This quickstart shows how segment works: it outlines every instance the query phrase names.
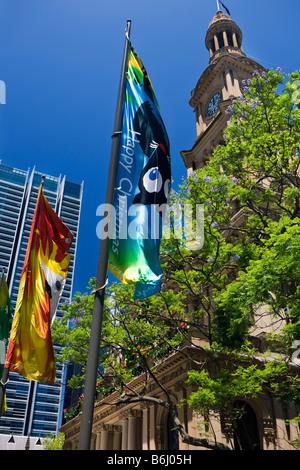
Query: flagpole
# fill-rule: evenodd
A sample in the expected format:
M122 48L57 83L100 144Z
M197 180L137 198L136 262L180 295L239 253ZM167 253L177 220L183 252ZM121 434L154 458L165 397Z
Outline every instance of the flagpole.
M3 277L5 272L5 268L3 266L2 270L0 284L0 290L1 292Z
M107 272L109 245L109 237L102 237L100 248L95 292L91 330L91 334L89 344L89 350L84 393L78 450L90 450L90 446L92 429L96 384L99 358L100 340L102 331L102 323ZM125 44L121 74L115 119L112 145L111 150L109 173L108 177L106 197L106 204L113 205L114 199L115 180L122 127L122 115L126 83L126 72L130 41L131 19L127 23Z
M217 2L217 8L218 10L216 11L220 11L219 1L217 0L216 0Z
M0 417L2 411L4 400L6 388L6 385L8 381L9 373L9 369L4 368L3 371L3 373L0 382ZM2 272L0 284L0 291L1 291L3 280L5 269L3 266L2 271Z

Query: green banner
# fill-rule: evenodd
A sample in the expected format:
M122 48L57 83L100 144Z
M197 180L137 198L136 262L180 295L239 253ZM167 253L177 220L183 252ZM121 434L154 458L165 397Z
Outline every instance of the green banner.
M114 216L115 223L110 234L110 243L108 268L119 280L126 284L135 284L135 299L147 298L161 290L162 273L159 258L160 242L162 234L162 228L164 208L168 201L171 183L171 174L169 141L152 85L148 75L136 52L131 45L129 53L126 80L126 94L123 106L123 125L116 178L114 204Z

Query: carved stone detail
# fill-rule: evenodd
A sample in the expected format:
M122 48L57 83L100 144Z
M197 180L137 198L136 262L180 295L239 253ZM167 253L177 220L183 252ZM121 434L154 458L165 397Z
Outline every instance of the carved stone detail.
M142 419L142 411L139 409L130 409L121 413L121 415L120 415L122 419L128 419L133 417L134 418L138 419Z
M272 418L263 418L263 435L268 439L275 439L276 437L276 421Z
M234 434L234 427L231 419L227 417L223 417L221 423L221 425L222 431L227 438L233 438Z

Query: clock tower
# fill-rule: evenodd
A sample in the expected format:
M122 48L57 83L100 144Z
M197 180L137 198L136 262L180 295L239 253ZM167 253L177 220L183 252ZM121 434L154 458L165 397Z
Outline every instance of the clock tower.
M209 64L200 77L190 99L190 104L195 111L197 136L192 149L180 152L185 164L189 175L196 169L203 167L210 156L214 148L223 143L223 133L228 124L229 116L224 112L234 98L238 97L242 94L243 80L251 79L254 69L262 71L263 67L253 60L247 57L242 46L242 32L236 23L226 14L219 10L214 17L209 25L205 40L205 44L210 54Z

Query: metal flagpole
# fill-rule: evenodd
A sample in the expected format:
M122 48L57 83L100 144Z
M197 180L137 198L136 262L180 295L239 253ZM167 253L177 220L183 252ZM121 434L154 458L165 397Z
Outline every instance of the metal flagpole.
M2 411L4 400L5 395L6 385L8 381L9 371L9 369L4 368L3 371L2 377L0 381L0 417ZM5 269L3 268L2 267L2 271L0 283L0 291L1 291L4 274Z
M2 269L2 272L0 282L0 292L2 287L2 282L5 270L4 266Z
M78 450L89 450L90 446L92 429L95 394L99 356L100 340L102 329L102 323L108 260L109 242L109 237L102 237L99 256L95 293L89 350L82 413L79 440ZM127 21L125 46L121 74L116 112L115 117L114 129L110 160L110 165L107 185L106 200L106 204L113 205L116 172L118 159L118 155L122 130L122 115L126 81L126 72L130 41L131 20Z
M219 12L220 10L219 1L217 0L216 0L217 2L217 8Z
M0 381L0 417L2 411L4 400L6 390L6 386L8 382L9 378L9 368L5 368L4 366L2 377Z

